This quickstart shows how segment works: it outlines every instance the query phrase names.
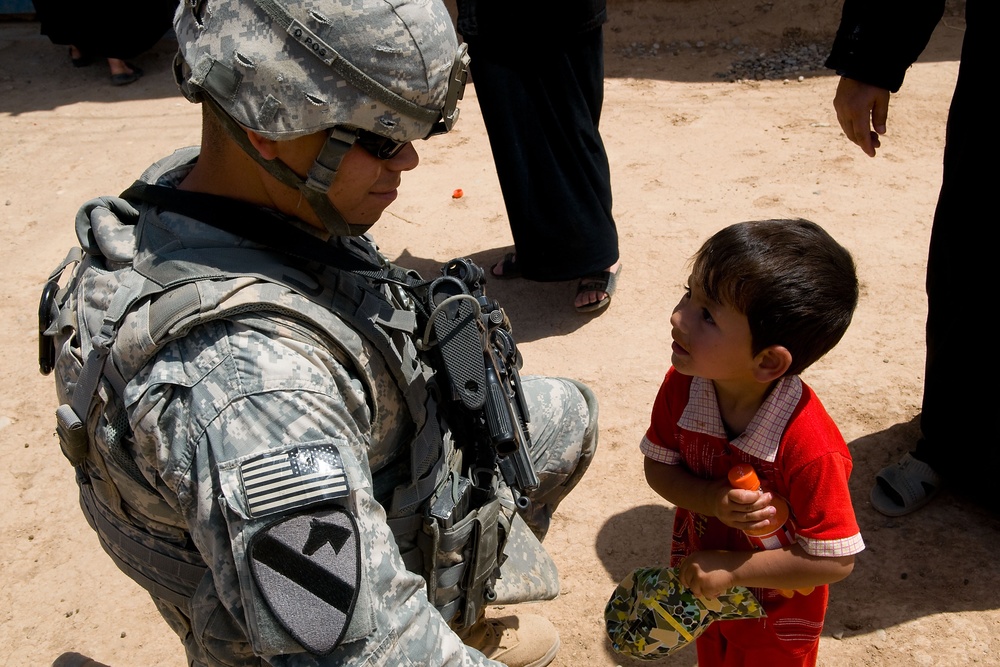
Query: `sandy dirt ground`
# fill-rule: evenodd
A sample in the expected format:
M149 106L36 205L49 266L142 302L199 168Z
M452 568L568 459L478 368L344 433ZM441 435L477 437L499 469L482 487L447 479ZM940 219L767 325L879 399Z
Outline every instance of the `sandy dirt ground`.
M633 664L611 652L603 631L602 610L616 582L634 567L665 563L673 509L645 487L637 445L647 425L649 408L669 360L669 313L687 276L687 260L706 236L734 221L799 215L820 222L855 254L864 290L854 323L841 344L805 374L848 439L856 463L850 487L866 544L851 578L835 586L821 645L821 666L1000 665L1000 607L996 595L999 521L947 493L916 516L892 520L874 512L867 500L874 473L913 445L922 384L925 254L939 181L945 122L965 23L953 6L890 108L889 133L877 158L869 159L842 137L831 106L837 79L822 69L771 80L739 79L738 61L776 61L783 53L826 53L839 18L839 3L797 0L749 3L732 0L611 0L606 32L607 80L602 131L610 156L624 270L611 310L594 319L571 310L573 284L506 281L488 287L510 313L529 372L573 376L593 386L601 400L601 447L589 474L561 508L547 543L561 571L562 596L530 609L551 617L563 636L557 666ZM54 438L52 381L36 371L36 303L45 277L75 240L72 222L77 206L93 196L121 192L151 161L198 139L199 111L179 96L170 78L170 41L137 59L147 75L135 86L111 88L104 68L72 69L63 47L53 47L32 22L0 23L0 266L5 274L0 299L4 362L0 375L0 664L43 666L65 651L77 651L116 666L184 665L181 646L157 615L148 597L105 557L77 507L75 482ZM374 230L388 257L428 273L451 257L468 255L485 266L510 248L511 240L474 89L469 87L456 131L419 146L423 165L405 176L400 197ZM696 664L693 649L666 661L684 667Z

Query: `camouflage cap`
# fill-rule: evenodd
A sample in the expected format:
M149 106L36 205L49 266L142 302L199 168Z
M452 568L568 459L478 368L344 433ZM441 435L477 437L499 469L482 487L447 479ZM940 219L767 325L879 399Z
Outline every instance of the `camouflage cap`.
M667 656L688 645L704 632L708 625L717 620L756 619L766 617L766 612L751 592L745 587L732 587L716 598L699 598L681 584L677 568L638 568L626 576L614 591L605 608L606 630L615 652L640 660L656 660Z
M402 142L423 138L454 123L468 60L458 46L451 18L441 0L183 0L174 20L180 50L174 72L185 95L196 102L206 93L236 122L272 140L292 139L338 125L361 129Z

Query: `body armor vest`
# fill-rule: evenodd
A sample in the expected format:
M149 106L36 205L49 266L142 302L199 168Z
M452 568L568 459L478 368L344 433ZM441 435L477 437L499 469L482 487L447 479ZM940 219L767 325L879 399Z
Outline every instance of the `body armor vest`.
M415 426L409 453L372 472L376 498L383 505L407 569L425 577L431 602L457 627L474 624L484 604L496 600L494 586L513 519L518 522L510 497L502 492L472 508L464 501L469 480L462 476L462 453L437 409L433 372L413 345L417 321L405 290L393 285L380 289L376 279L403 284L417 282L417 277L382 261L378 277L316 265L317 274L301 270L302 262L267 250L240 247L174 250L160 245L153 225L143 226L142 217L151 206L140 202L138 208L120 198L102 198L88 203L78 217L78 234L85 249L75 248L50 277L39 310L41 328L40 365L42 372L57 371L57 428L63 452L76 469L83 508L103 547L122 570L154 595L185 609L205 571L205 564L191 543L184 522L139 470L130 453L132 436L122 396L126 385L166 344L205 322L247 312L278 311L328 338L373 396L372 381L364 360L366 347L375 349L393 375ZM112 241L98 249L90 220L118 227L101 233ZM58 281L69 266L75 267L65 288ZM205 281L212 281L212 290L201 289ZM156 173L143 176L153 182Z

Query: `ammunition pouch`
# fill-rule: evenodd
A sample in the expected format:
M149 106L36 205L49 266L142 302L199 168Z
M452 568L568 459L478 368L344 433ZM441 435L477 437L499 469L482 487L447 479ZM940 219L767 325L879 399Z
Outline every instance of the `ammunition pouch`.
M423 530L425 552L433 555L426 573L429 598L445 618L457 628L468 627L475 623L485 605L496 599L494 583L499 571L498 553L501 539L500 522L500 500L495 498L483 506L470 512L458 522L446 527L438 517L426 516Z

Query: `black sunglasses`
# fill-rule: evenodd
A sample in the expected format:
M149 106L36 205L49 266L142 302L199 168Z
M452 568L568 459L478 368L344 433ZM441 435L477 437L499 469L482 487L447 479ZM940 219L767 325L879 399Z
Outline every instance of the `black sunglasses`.
M354 143L358 145L373 156L381 160L388 160L395 156L408 142L398 142L389 138L365 130L357 129L354 132L356 138Z

